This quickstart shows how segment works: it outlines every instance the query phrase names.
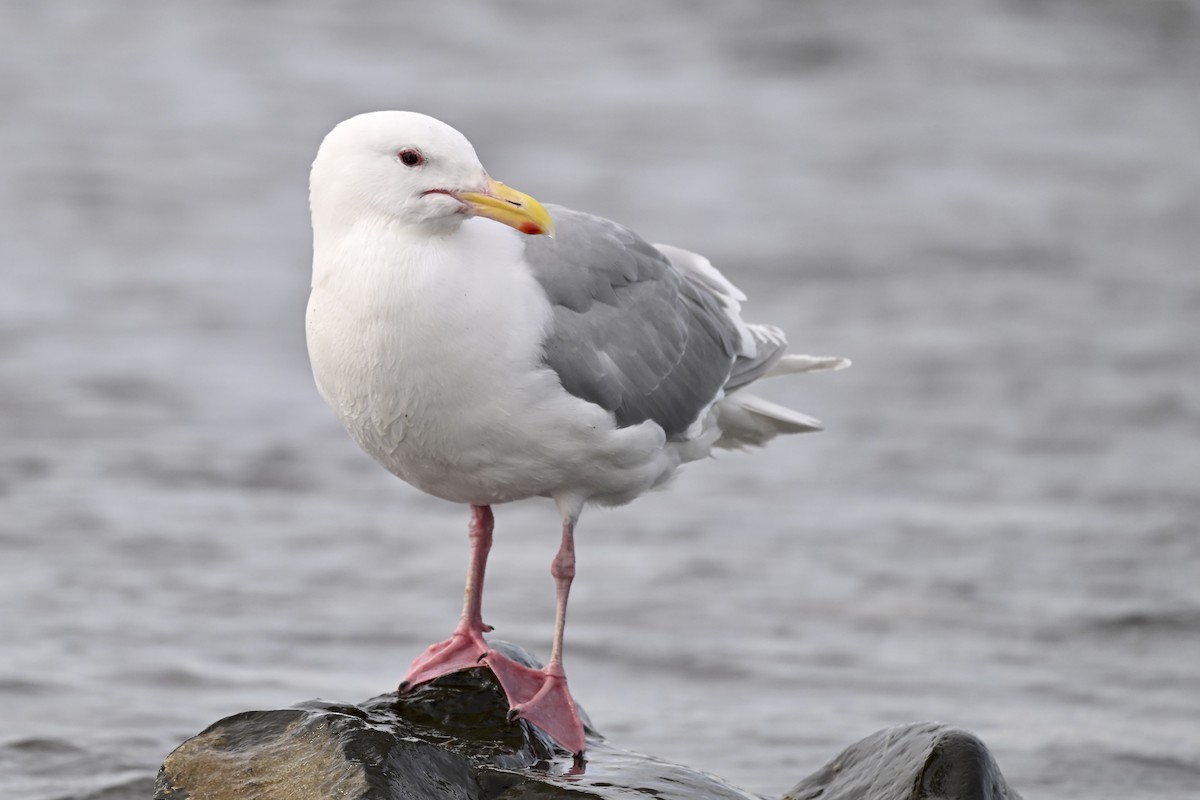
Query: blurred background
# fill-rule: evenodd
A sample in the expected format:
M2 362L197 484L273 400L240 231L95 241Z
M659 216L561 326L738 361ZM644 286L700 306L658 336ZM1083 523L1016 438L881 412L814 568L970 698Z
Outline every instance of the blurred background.
M745 316L785 327L798 351L851 356L853 370L777 381L765 394L825 420L827 431L689 467L669 491L583 517L565 660L576 696L615 743L714 772L748 790L777 795L861 737L890 725L935 718L981 735L1015 787L1031 797L1194 797L1200 782L1200 74L1200 4L1192 0L830 0L560 4L532 2L46 2L7 0L0 11L0 796L30 800L147 798L158 763L182 740L226 714L320 698L353 702L393 689L413 655L451 630L460 609L468 512L409 489L359 452L315 394L302 339L310 254L306 175L320 138L339 120L365 110L400 107L439 116L469 136L492 175L540 198L608 215L645 235L704 253L751 296ZM557 545L558 517L548 501L499 507L485 613L498 634L546 657L554 614L549 562Z

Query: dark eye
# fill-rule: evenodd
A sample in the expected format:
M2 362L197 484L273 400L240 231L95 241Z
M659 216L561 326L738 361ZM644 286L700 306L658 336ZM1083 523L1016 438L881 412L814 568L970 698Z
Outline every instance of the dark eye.
M412 149L406 149L399 152L398 155L400 162L406 166L413 167L419 166L424 163L424 157L418 150Z

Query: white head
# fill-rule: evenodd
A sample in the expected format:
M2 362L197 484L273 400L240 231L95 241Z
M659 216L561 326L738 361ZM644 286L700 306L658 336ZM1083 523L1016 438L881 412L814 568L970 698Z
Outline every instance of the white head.
M486 216L529 234L552 233L552 223L547 212L536 200L489 178L469 141L454 128L423 114L399 111L380 111L358 115L337 125L324 139L313 164L310 182L310 201L315 231L327 225L341 231L361 221L394 223L433 235L451 233L469 216Z

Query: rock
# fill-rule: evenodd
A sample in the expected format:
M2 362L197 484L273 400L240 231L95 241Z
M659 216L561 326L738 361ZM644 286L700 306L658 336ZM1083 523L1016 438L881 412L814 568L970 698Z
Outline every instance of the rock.
M880 731L847 748L820 770L802 781L785 794L783 800L862 800L866 798L895 798L917 800L1021 800L1016 792L1009 789L995 761L982 741L968 732L933 722L919 722Z
M480 668L443 677L404 696L389 692L357 706L311 701L290 709L245 712L227 717L180 745L161 765L155 791L158 800L284 800L336 798L351 800L552 800L556 798L710 798L714 800L762 800L713 776L612 746L588 724L586 762L578 763L527 722L508 723L506 700L489 670ZM1003 779L985 747L972 735L929 722L880 732L851 747L785 796L797 800L854 798L858 800L1010 800Z

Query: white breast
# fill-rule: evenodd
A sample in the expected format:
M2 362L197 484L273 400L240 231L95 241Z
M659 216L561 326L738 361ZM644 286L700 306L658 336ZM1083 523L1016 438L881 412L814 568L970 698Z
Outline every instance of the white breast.
M541 365L541 341L551 311L544 294L524 265L519 234L487 221L469 221L453 236L406 242L387 232L365 231L317 247L307 319L308 350L319 390L358 444L391 472L427 492L457 502L494 503L569 489L590 496L610 487L584 486L598 470L606 483L616 480L652 483L660 470L645 462L660 460L661 430L615 430L607 411L564 393L555 375ZM628 464L614 473L605 463L615 456Z

